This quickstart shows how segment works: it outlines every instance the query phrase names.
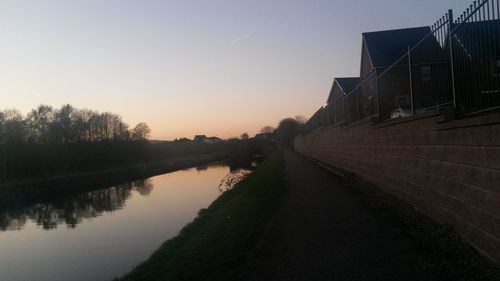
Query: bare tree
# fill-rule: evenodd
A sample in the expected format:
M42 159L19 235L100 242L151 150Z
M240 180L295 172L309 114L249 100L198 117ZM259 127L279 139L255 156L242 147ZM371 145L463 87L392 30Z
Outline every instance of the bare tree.
M308 119L307 121L307 118L301 115L297 115L296 114L295 119L299 124L303 124L307 123Z
M272 134L275 130L276 129L271 126L263 126L265 127L261 128L260 133L267 134Z
M85 109L77 109L68 104L63 106L59 110L54 110L51 106L41 105L35 109L31 110L25 119L17 110L8 110L0 111L0 143L15 140L27 141L33 143L71 143L92 142L119 141L131 139L131 134L137 140L144 140L148 138L151 130L146 123L140 123L133 130L129 131L129 126L123 121L121 116L110 112L100 113L96 111Z
M54 118L53 107L45 105L40 105L38 108L34 109L29 113L27 117L28 135L28 140L34 142L44 143L48 142L49 138L49 131Z
M24 142L26 135L26 124L21 113L14 109L8 109L0 113L0 143L11 142Z
M56 111L54 115L54 119L51 128L53 137L51 138L59 143L64 143L75 142L76 140L74 124L74 116L75 109L70 105L68 104L61 107L61 109Z
M131 136L132 140L138 141L141 140L146 140L149 138L151 131L150 127L145 123L143 122L141 122L134 127L131 132Z

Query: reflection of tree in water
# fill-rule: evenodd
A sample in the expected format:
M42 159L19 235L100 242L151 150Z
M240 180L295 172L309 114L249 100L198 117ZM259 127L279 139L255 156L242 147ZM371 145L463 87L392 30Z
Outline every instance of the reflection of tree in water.
M134 182L133 181L134 188L137 192L143 196L148 196L151 192L153 188L153 186L150 182L149 180L139 180Z
M146 196L151 193L153 186L148 179L144 179L124 184L69 196L54 200L35 204L29 207L15 210L9 210L0 212L0 230L19 230L23 228L27 221L33 221L47 230L56 228L59 224L64 223L71 228L75 228L77 224L81 223L83 219L93 218L101 215L105 212L112 212L123 208L127 199L131 196L133 190L137 191L140 195Z
M221 193L229 190L233 188L235 184L244 179L247 175L251 173L251 171L246 169L238 169L232 171L223 178L220 183L218 188Z

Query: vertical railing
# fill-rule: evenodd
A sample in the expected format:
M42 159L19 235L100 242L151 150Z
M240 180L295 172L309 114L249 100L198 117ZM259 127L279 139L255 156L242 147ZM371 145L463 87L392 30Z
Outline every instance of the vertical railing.
M429 34L423 38L413 46L408 46L408 51L399 59L377 76L377 80L379 95L379 118L382 120L403 117L420 113L433 108L442 107L448 105L452 102L452 95L450 89L450 61L446 50L449 43L447 34L449 29L450 16L447 14L430 27Z
M451 10L431 26L428 34L413 46L408 46L408 52L387 68L373 72L362 80L357 87L350 92L337 98L327 108L328 116L334 116L333 121L330 117L328 124L343 122L347 124L363 119L376 116L381 120L408 116L435 109L450 108L466 113L470 113L492 108L500 107L500 0L482 0L474 2L455 20ZM321 122L316 121L317 126L321 126Z
M338 97L337 97L334 102L335 104L336 124L345 121L345 114L344 101L344 97L343 95Z
M362 81L350 92L345 95L343 99L345 106L345 110L344 114L346 123L350 123L370 117L378 115L378 92L376 84L376 73L375 71L370 74Z
M498 0L483 0L481 1L476 1L471 5L454 21L451 33L453 52L451 57L453 60L453 69L456 94L456 107L467 112L472 112L500 106L500 4Z

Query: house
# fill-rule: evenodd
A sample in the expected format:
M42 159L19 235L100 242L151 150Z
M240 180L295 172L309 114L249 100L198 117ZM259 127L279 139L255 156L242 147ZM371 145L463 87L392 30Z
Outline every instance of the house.
M412 102L419 107L435 104L433 96L450 90L446 89L439 91L438 86L432 86L432 81L438 80L432 78L433 73L440 73L448 69L446 60L444 60L446 53L433 35L430 26L362 33L362 48L359 86L355 89L358 101L358 108L359 120L378 113L381 120L389 118L393 110L409 106ZM420 48L412 52L414 57L408 57L409 49L418 44ZM443 59L441 64L435 64ZM421 82L428 83L425 86ZM419 87L413 87L414 83Z
M470 110L478 110L487 107L496 106L500 106L500 20L484 20L486 21L468 22L462 23L456 30L453 35L453 50L455 82L457 106Z
M306 123L306 130L312 130L317 128L323 126L322 121L322 113L324 109L325 108L321 107L312 115Z
M327 106L325 107L325 111L327 115L327 124L335 124L341 122L345 120L344 107L344 96L351 91L358 85L359 81L359 77L346 77L344 78L335 78L332 85L327 101Z
M204 142L206 139L207 138L206 135L195 135L193 140L196 142Z

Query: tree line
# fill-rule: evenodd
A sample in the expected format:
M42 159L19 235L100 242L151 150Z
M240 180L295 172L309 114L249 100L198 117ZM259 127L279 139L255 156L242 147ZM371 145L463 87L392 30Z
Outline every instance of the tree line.
M85 109L79 109L67 104L58 109L52 107L47 105L41 105L31 111L25 116L15 109L8 109L0 111L0 144L5 143L25 143L48 144L93 143L116 141L139 141L148 139L151 130L147 124L142 122L138 124L133 128L129 130L129 125L125 123L120 115L109 112L105 112L101 113L93 110Z

